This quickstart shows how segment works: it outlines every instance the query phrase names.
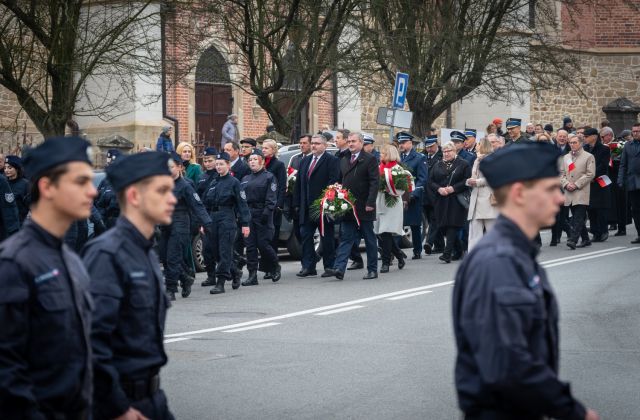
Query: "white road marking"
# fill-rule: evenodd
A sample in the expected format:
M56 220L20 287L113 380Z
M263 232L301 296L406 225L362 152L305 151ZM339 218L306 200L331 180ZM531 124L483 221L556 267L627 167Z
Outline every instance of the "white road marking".
M591 252L587 253L576 254L569 256L561 258L543 261L541 263L542 265L549 264L561 261L574 260L572 259L579 258L589 256L612 251L620 249L624 249L627 247L616 247L612 248L609 248Z
M571 263L602 257L616 254L629 251L640 250L640 246L639 248L631 248L619 249L615 251L593 255L581 258L577 258L567 261L559 262L547 265L543 264L543 267L550 268Z
M190 340L195 337L185 337L181 338L177 338L169 339L164 341L165 344L174 342Z
M353 305L355 306L350 306L332 310L314 314L317 316L324 316L339 313L353 310L365 307L361 305Z
M269 327L277 325L280 325L281 323L276 322L272 322L270 323L260 324L242 328L238 328L227 330L222 331L226 333L231 333L244 331L257 329Z
M419 291L421 292L416 292L409 294L402 295L394 297L388 298L385 300L399 300L408 298L421 295L432 293L432 291Z

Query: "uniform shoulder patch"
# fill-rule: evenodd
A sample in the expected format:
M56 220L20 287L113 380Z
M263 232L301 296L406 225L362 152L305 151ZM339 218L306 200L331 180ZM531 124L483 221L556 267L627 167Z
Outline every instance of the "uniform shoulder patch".
M15 199L15 197L13 193L5 193L4 196L6 202L9 203L13 203Z
M240 190L240 197L244 200L246 200L246 193L243 189L241 192Z
M198 194L194 192L193 195L196 201L200 202L201 201L199 196Z
M277 185L275 182L271 184L271 190L275 192L277 189Z

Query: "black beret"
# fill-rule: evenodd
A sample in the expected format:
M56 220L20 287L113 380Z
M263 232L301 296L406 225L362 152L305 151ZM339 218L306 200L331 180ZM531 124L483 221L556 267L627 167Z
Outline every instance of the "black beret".
M254 155L259 156L264 158L264 156L261 150L256 148L250 154L250 155Z
M169 155L170 159L174 161L177 164L183 165L183 160L179 154L177 152L173 151L169 153Z
M20 157L13 155L7 155L5 159L5 163L8 164L14 168L21 170L23 169L22 159Z
M122 152L118 149L109 149L107 152L107 158L112 159L116 159L116 158L121 156L122 154Z
M248 144L254 147L256 147L257 143L255 139L251 138L245 138L239 141L240 144L244 144L242 143Z
M598 130L595 128L588 128L584 130L584 134L585 138L587 136L598 135Z
M555 146L545 142L528 142L526 143L515 143L500 149L484 158L480 163L479 169L484 175L490 187L494 189L519 181L525 181L559 176L557 161L561 154L560 150Z
M106 168L107 177L112 186L115 191L121 191L128 186L148 177L154 176L167 175L171 176L171 172L168 165L169 159L166 153L153 151L153 152L140 153L129 155L117 160Z
M231 160L230 155L224 151L216 155L216 159L225 160L225 161L230 162Z
M214 156L218 154L217 150L213 147L208 147L204 149L203 154L205 156Z
M90 158L92 152L90 143L83 139L78 137L54 137L45 140L43 143L36 147L28 150L23 161L27 176L33 180L37 179L41 175L48 170L55 167L66 163L79 161L92 165Z

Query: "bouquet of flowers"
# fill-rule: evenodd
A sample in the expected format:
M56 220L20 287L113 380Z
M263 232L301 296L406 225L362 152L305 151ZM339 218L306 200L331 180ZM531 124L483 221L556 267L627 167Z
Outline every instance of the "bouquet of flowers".
M379 191L383 191L385 195L385 203L387 207L393 207L397 202L399 198L405 191L412 192L415 187L413 174L409 170L399 164L397 164L390 168L383 168L379 180Z
M292 167L290 165L287 169L287 187L286 192L292 194L294 189L297 177L298 170L297 170Z
M310 215L315 218L319 219L320 228L320 232L324 237L324 220L334 220L342 217L348 213L352 212L359 226L359 220L355 208L355 199L348 190L344 188L341 184L336 183L327 187L322 193L319 198L312 203L310 210Z
M612 142L608 144L610 150L612 160L614 158L619 158L622 152L624 147L624 143L622 142Z

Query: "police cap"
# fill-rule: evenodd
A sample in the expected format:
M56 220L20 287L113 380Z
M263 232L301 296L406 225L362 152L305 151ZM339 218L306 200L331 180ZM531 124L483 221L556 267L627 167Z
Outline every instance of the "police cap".
M107 158L113 160L122 155L122 152L118 149L109 149L107 152Z
M475 129L467 128L464 133L466 137L474 137L474 139L477 135L477 130Z
M414 136L408 132L404 131L402 131L396 134L396 138L398 142L411 141L414 139Z
M366 144L374 144L375 142L375 140L371 134L366 133L362 133L363 139L363 143Z
M521 119L515 118L510 118L506 121L505 125L507 129L509 128L520 127L522 122Z
M507 147L500 149L484 158L480 163L479 169L484 175L490 187L494 189L516 182L555 177L559 176L557 161L561 154L558 148L548 143L540 142L529 142L525 143L515 143Z
M177 164L183 165L183 160L179 154L177 152L173 151L169 153L169 155L170 159L174 161Z
M432 134L424 138L424 145L427 147L437 143L438 138L436 134Z
M231 160L230 155L224 151L216 155L216 159L223 160L230 162Z
M260 156L260 157L264 158L264 156L261 150L256 148L250 153L250 157L252 155Z
M216 156L218 153L216 149L212 147L206 147L203 152L203 156Z
M22 159L19 157L15 155L7 155L5 158L5 163L10 165L11 166L16 169L22 170L23 168Z
M60 165L71 162L84 162L90 165L92 164L90 157L92 152L90 143L79 137L53 137L45 140L43 143L27 152L23 161L26 173L28 177L34 180L48 170Z
M452 131L450 134L450 140L454 142L463 142L467 139L466 138L465 134L459 131Z
M255 139L251 138L245 138L239 141L240 144L248 144L254 147L256 147L257 143Z
M140 153L129 155L117 160L106 168L107 178L115 191L121 191L128 186L133 184L145 178L156 176L171 175L168 164L168 158L167 153L151 151L153 152Z

